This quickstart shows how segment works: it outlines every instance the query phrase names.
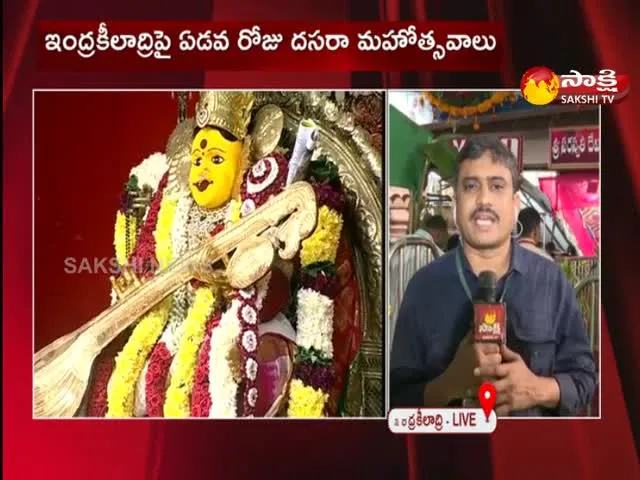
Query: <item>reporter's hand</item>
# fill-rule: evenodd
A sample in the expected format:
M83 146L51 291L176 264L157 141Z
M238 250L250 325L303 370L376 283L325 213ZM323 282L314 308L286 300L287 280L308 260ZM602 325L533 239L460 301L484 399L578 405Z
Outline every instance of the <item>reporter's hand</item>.
M474 343L473 346L476 358L474 368L482 368L500 365L503 359L499 345L495 343ZM494 381L496 377L488 376L481 376L480 378L481 382Z
M493 382L497 394L495 411L498 416L507 416L512 412L525 410L544 403L546 398L546 393L549 389L546 383L556 383L553 379L540 378L530 370L520 355L510 349L505 345L501 345L501 354L505 363L498 365L479 366L474 373L477 378L495 377Z
M471 334L468 334L459 345L455 355L451 363L444 374L448 381L450 392L453 398L461 398L469 396L475 396L476 391L482 382L494 380L494 377L489 376L477 378L474 374L474 370L479 367L484 368L488 368L499 365L502 360L498 344L482 343L473 343Z

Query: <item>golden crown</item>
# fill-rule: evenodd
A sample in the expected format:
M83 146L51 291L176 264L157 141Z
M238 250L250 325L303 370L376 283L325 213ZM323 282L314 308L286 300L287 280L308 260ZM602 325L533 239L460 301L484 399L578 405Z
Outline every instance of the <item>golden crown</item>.
M198 127L203 128L207 126L217 127L225 130L232 134L239 139L244 139L247 134L247 130L251 119L251 113L254 101L254 92L224 91L207 91L201 93L199 101L196 108L196 123Z

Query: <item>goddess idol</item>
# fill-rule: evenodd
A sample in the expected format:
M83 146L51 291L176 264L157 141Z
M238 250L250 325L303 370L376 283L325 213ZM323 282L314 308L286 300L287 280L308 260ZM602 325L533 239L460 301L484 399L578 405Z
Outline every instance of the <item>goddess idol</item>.
M370 145L381 137L382 95L206 91L200 94L194 118L182 118L167 142L166 152L152 155L131 170L116 216L114 246L120 273L112 278L112 306L76 331L61 338L35 354L35 415L39 417L198 417L219 418L268 416L313 417L345 415L382 416L381 225L380 151Z

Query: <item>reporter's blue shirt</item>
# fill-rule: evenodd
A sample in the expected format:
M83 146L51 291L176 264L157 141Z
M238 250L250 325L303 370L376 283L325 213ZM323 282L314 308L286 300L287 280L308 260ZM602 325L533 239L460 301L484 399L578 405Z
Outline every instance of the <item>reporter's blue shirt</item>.
M554 263L514 243L509 273L498 282L498 297L502 294L505 278L510 277L504 300L507 308L507 346L521 355L528 366L536 375L556 378L560 388L560 403L557 409L534 408L520 412L513 412L510 416L576 416L590 403L596 384L596 372L594 359L584 319L573 288L560 268ZM469 331L474 309L461 283L456 266L456 250L452 250L417 272L407 286L397 320L391 355L391 407L422 407L425 384L440 376L452 361L459 344ZM463 255L463 273L472 293L477 289L478 279Z

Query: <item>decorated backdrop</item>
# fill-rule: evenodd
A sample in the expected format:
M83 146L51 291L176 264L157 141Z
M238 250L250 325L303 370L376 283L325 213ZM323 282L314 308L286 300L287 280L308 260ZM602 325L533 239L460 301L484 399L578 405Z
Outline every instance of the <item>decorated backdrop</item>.
M434 121L446 121L455 122L456 120L472 118L474 121L473 128L478 131L482 122L492 120L500 113L517 109L530 109L531 105L524 101L518 93L507 91L430 91L424 93L424 99L434 108Z
M539 178L540 188L550 201L554 214L560 218L572 233L577 243L576 247L583 256L597 256L600 242L600 194L599 171L595 171L561 173L556 177Z

